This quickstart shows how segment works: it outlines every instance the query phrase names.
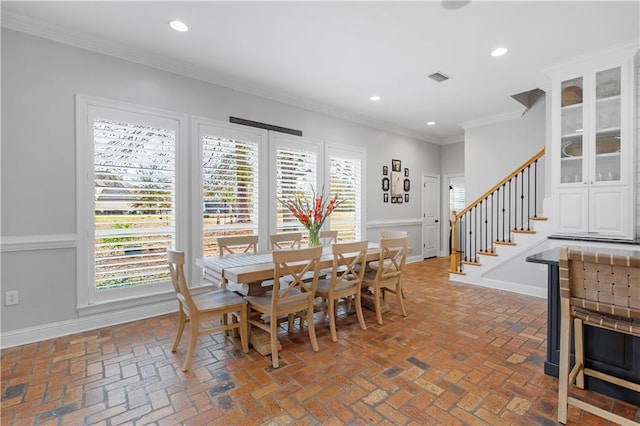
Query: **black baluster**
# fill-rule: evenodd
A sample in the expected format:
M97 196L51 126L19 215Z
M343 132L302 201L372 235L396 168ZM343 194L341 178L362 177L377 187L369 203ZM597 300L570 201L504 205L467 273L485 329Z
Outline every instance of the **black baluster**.
M488 252L488 225L488 196L485 200L485 216L484 225L483 225L485 229L485 252Z
M530 212L531 202L531 187L530 176L531 172L530 170L530 166L531 165L527 166L527 187L528 191L527 206L527 218L528 216L527 222L528 226L527 229L531 231L531 225L530 220L531 216Z
M469 212L469 221L467 224L468 232L467 230L469 246L468 261L470 262L472 261L472 257L473 243L472 245L473 237L473 207Z
M482 221L482 213L483 201L480 201L479 206L479 220L477 230L479 241L479 247L478 251L482 251L483 249L483 242Z
M534 169L535 173L534 180L534 217L537 218L537 164L538 160L536 159L534 163Z
M521 230L524 230L524 197L525 199L524 190L524 168L521 173L522 174L521 181Z
M506 222L505 217L505 202L506 188L506 184L507 183L503 184L503 190L502 195L503 193L502 206L502 241L504 244L505 240L505 226Z
M494 242L493 233L493 214L495 213L495 209L493 205L493 196L494 196L496 192L494 190L491 194L491 253L493 253L493 240ZM500 190L499 187L498 190Z
M478 210L476 205L474 208L473 231L474 229L473 242L474 245L471 251L471 261L475 263L475 258L477 251L478 244L477 243L477 214Z
M514 193L513 202L514 210L513 214L514 228L510 228L510 230L513 229L518 229L517 220L517 202L518 194L517 196L518 186L518 176L517 173L514 177Z
M507 230L508 232L508 236L507 241L511 243L511 229L512 229L511 225L512 209L511 211L512 203L512 194L511 190L512 184L512 179L510 179L509 182L509 192L508 201L509 201L508 205L509 209L508 216L508 226Z

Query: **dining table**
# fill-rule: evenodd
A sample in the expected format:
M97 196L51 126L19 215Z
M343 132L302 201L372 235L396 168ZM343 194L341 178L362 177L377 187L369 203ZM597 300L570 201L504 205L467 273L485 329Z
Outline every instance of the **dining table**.
M274 279L274 265L271 252L231 254L220 256L212 256L199 258L195 260L197 266L203 269L205 280L211 282L220 288L226 288L242 295L252 295L262 293L261 281ZM324 246L322 255L319 261L319 270L333 267L333 256L331 246ZM367 251L365 261L367 262L379 260L380 253L379 244L370 242Z
M250 295L263 294L265 290L262 286L263 281L273 280L275 268L271 252L228 254L221 256L211 256L196 258L196 265L204 270L204 279L221 288L225 288L244 296ZM259 329L253 328L250 334L250 343L261 355L267 355L271 353L271 348L268 334ZM323 252L320 258L318 268L325 269L333 267L333 257L331 245L323 246ZM380 256L380 247L378 243L370 242L366 253L365 262L379 261ZM363 307L373 310L374 306L373 296L363 292L361 300ZM381 308L383 313L390 310L388 303L383 301ZM411 253L412 249L408 247L406 253Z

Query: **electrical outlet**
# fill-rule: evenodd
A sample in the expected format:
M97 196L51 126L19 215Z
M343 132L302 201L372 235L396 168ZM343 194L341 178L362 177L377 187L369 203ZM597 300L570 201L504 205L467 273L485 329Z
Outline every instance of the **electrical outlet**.
M19 302L18 296L18 292L17 290L15 291L7 291L6 294L6 303L5 303L7 306L12 305L17 305Z

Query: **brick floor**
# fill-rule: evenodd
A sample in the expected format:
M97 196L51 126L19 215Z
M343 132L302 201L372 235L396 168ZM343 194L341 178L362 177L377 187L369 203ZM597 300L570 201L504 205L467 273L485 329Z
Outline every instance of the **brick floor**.
M191 425L390 424L413 425L556 425L557 380L542 373L546 350L546 300L449 282L447 274L448 259L432 259L407 266L405 286L407 317L401 317L391 301L392 311L383 316L384 325L377 325L374 314L365 309L366 331L360 330L355 314L342 314L338 322L338 343L331 342L327 318L317 313L316 327L320 351L312 352L306 329L280 330L281 367L273 370L270 359L252 351L243 355L238 340L221 334L201 337L189 372L183 374L181 367L186 348L185 337L177 353L170 353L178 316L172 314L1 350L1 425L149 424L166 425L184 424ZM640 421L640 408L590 392L579 393L583 396L634 421ZM601 425L608 423L572 407L569 411L569 424Z

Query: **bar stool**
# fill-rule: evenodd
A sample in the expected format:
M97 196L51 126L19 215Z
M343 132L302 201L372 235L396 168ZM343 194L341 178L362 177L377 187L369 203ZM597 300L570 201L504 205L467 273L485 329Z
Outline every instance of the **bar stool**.
M568 395L569 385L574 384L579 388L584 389L585 375L589 376L640 392L640 384L596 370L594 366L586 367L584 352L584 326L587 325L634 336L640 336L640 257L623 256L570 250L566 247L561 247L559 260L560 272L560 300L561 306L560 351L558 404L558 421L566 425L568 405L572 405L585 411L622 425L639 425L638 423ZM575 331L575 365L570 371L572 326Z

